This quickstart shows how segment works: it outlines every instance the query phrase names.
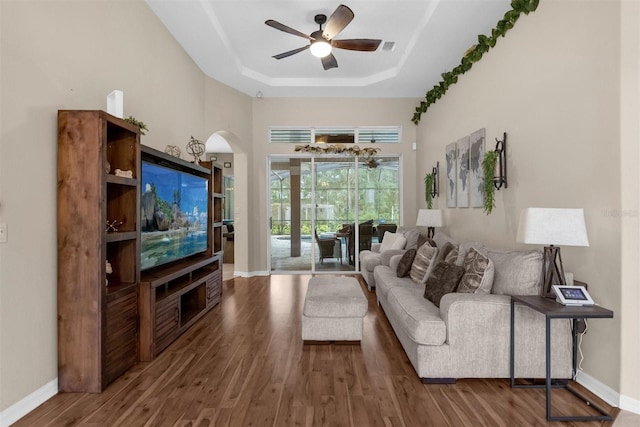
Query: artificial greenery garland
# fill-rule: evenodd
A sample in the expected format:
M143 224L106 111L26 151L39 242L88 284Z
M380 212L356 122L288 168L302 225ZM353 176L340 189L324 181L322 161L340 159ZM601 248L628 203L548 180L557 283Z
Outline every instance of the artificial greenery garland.
M138 127L139 127L141 135L145 135L148 129L145 123L141 121L138 120L132 116L130 116L124 119L124 120Z
M379 148L367 147L362 148L357 145L352 145L346 146L342 144L328 145L324 144L318 145L311 145L308 144L304 145L296 145L294 149L295 152L304 152L318 154L338 154L356 156L361 157L368 167L372 168L376 168L378 164L374 157L380 150Z
M495 47L498 37L504 37L507 31L513 27L521 14L527 15L537 9L540 0L512 0L511 5L512 9L506 12L503 18L497 23L496 27L492 29L491 36L481 35L478 36L478 43L467 50L463 56L460 64L448 72L441 74L443 80L426 93L425 98L416 109L412 119L413 123L417 125L419 123L422 113L426 112L429 106L433 104L445 94L449 87L457 82L459 76L469 71L474 63L479 61L484 54L491 48Z
M426 204L428 209L432 209L432 191L434 178L433 174L429 173L428 172L425 176L424 180L425 186L425 198Z
M495 167L497 162L498 154L494 151L487 151L482 162L482 166L484 174L484 212L488 215L490 214L495 206L495 197L494 174Z

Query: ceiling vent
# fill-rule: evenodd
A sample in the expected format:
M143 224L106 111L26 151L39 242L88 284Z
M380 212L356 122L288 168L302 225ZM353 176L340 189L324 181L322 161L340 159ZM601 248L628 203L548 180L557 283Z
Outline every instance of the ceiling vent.
M382 51L394 51L396 44L396 42L388 41L386 42L384 42L382 47Z

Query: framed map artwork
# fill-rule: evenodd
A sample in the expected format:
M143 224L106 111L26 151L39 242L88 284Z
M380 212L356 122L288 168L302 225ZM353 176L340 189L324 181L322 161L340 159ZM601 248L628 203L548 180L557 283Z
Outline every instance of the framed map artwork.
M470 138L469 136L465 136L456 143L458 155L457 158L458 162L457 183L457 207L469 207L469 144Z
M483 128L473 132L470 136L469 170L470 180L469 186L470 194L470 199L471 207L484 207L484 174L482 166L485 152L485 129Z
M457 178L456 180L457 170L457 143L451 143L446 146L445 151L446 169L447 183L446 187L447 191L447 208L456 207L456 186Z

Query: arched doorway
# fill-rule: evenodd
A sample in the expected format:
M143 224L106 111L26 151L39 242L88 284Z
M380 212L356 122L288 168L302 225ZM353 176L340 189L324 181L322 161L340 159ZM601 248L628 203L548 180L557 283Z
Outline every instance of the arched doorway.
M223 167L223 193L224 197L223 220L226 230L223 237L223 249L225 253L223 257L224 266L223 271L225 281L235 276L246 276L249 269L247 262L247 247L248 226L243 217L243 212L247 212L247 205L248 193L246 179L247 159L239 138L231 132L220 130L210 135L206 142L206 158Z

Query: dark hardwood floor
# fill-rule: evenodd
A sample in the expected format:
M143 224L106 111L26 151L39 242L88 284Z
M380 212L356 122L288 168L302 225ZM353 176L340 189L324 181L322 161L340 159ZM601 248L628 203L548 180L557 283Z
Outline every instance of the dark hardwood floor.
M115 382L101 394L58 394L16 423L15 426L206 426L210 425L249 426L502 426L611 426L611 422L546 423L545 414L545 395L542 389L511 389L507 379L484 379L460 380L454 385L425 385L420 382L375 298L361 280L363 290L369 299L369 311L365 319L364 338L360 345L303 345L301 338L301 312L309 276L281 276L238 278L224 282L222 302L198 322L151 363L140 363ZM593 414L593 409L581 404L566 390L554 390L553 395L553 415ZM606 408L611 408L594 396L594 401Z

